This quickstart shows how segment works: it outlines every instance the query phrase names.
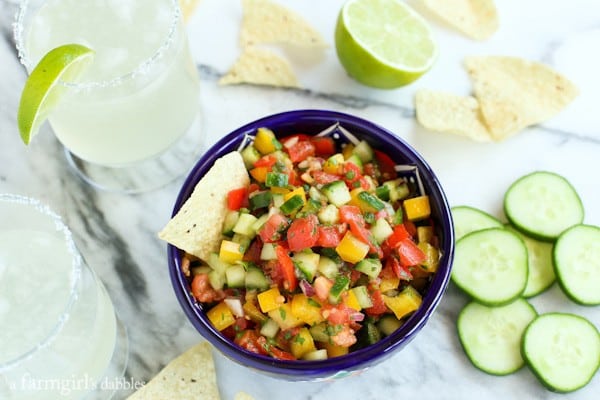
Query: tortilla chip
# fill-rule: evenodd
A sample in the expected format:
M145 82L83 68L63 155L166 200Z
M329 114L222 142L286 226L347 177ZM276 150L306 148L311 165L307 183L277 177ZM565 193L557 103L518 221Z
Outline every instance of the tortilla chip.
M222 228L227 212L227 195L230 190L249 186L249 177L240 153L234 151L218 159L206 174L198 183L189 199L185 202L178 212L158 235L162 239L175 246L203 260L207 260L210 253L218 252L222 234Z
M428 130L454 134L466 137L479 142L490 142L492 138L482 118L478 101L474 98L470 96L466 97L442 92L438 92L427 90L419 90L415 96L415 104L417 120Z
M239 392L235 394L234 400L254 400L254 398L250 395L244 392Z
M183 18L184 22L187 22L195 10L200 0L179 0L179 4L182 11Z
M502 140L516 133L527 126L540 123L556 115L577 96L578 90L569 80L546 65L514 57L494 56L484 56L480 57L469 57L465 60L465 64L474 86L475 95L479 101L484 119L494 140Z
M172 361L142 388L128 398L128 400L195 400L199 399L208 400L220 400L216 377L216 373L210 345L206 342L202 342L187 351Z
M477 40L485 40L492 36L498 28L499 24L497 11L493 0L424 0L424 4L434 13L451 25L468 36Z
M228 73L219 80L220 85L245 83L283 87L298 87L298 83L291 66L288 61L269 50L252 47L248 47L243 52Z
M240 37L241 45L243 47L264 43L274 44L275 43L283 43L303 47L326 47L326 44L318 31L315 30L304 18L292 11L280 5L268 0L242 0L243 8L243 16Z

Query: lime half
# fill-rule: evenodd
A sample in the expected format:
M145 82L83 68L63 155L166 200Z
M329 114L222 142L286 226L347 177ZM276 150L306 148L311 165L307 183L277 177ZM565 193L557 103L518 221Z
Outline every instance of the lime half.
M437 47L430 29L425 20L412 9L400 0L349 0L342 8L338 18L335 35L336 48L339 60L351 77L364 84L372 87L388 89L399 87L412 82L428 71L436 59Z
M93 59L94 51L84 46L76 44L68 44L53 49L46 54L35 67L27 79L22 93L18 111L17 120L21 137L25 144L29 144L30 140L38 131L40 126L45 120L50 112L58 102L66 87L57 83L61 81L69 82L77 79Z

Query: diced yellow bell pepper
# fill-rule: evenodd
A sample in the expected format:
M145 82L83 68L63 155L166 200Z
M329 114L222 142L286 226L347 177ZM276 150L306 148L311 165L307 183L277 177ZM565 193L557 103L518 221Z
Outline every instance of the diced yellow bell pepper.
M284 330L292 328L299 326L304 325L304 322L300 319L294 316L292 312L291 304L287 303L284 303L277 308L268 312L269 317L275 321L283 331Z
M352 263L356 263L360 261L365 258L368 253L369 249L369 245L361 241L357 238L349 231L348 231L335 249L338 254L344 261Z
M349 143L343 148L342 153L343 156L345 160L346 160L352 156L353 155L353 151L355 147L353 144Z
M431 243L431 241L434 235L433 228L432 226L420 226L418 227L417 228L417 233L418 243Z
M251 169L249 172L252 177L258 182L263 183L266 181L266 177L268 172L268 168L266 167L258 167Z
M288 200L296 195L300 196L304 205L306 202L306 194L304 189L301 185L293 190L288 192L289 193L284 194L284 202Z
M223 240L220 247L219 258L222 261L226 263L232 264L238 261L242 260L244 254L243 247L238 243L231 241Z
M355 294L353 290L349 290L345 293L347 293L347 295L342 295L343 297L343 303L347 306L360 312L361 308L361 307Z
M272 288L258 294L257 297L260 308L263 313L266 313L279 307L285 302L285 298L281 295L277 287L272 287Z
M270 191L274 194L282 194L284 195L290 192L290 190L286 188L273 186L274 187L270 187Z
M404 200L403 204L406 216L410 221L414 221L430 217L431 212L429 198L427 195L417 197Z
M394 290L398 288L400 281L401 280L397 277L384 277L386 278L382 278L379 286L379 290L383 293L384 293L390 290Z
M267 128L262 127L258 128L256 136L254 142L254 146L260 153L264 155L269 154L281 148L281 144L277 140L274 134L271 130Z
M217 330L221 331L235 323L235 318L233 314L229 308L224 302L221 302L215 306L207 312L207 316L212 324Z
M392 297L384 295L382 296L385 304L395 315L399 320L418 309L422 301L421 295L411 286L407 286L397 295Z
M328 356L328 358L331 358L345 355L349 353L349 347L344 347L330 343L323 343L323 348L325 348L327 352Z
M305 323L309 325L313 325L320 322L325 321L321 313L321 309L320 305L316 300L312 299L301 293L297 294L292 298L291 305L292 314L297 318L301 320Z
M263 323L269 318L261 312L258 308L255 303L250 301L246 301L243 305L243 308L245 315L249 317L251 321L255 322L256 323Z
M343 155L341 153L337 153L328 158L323 165L323 171L327 173L340 175L343 170L343 165L345 160Z
M312 351L315 351L316 349L313 339L309 331L306 327L304 327L299 329L298 333L291 339L290 345L290 349L293 355L297 358L302 358L306 354Z
M433 273L437 271L438 266L439 262L439 250L434 246L429 243L425 242L421 242L417 245L423 252L426 256L426 260L420 265L425 271L429 273Z

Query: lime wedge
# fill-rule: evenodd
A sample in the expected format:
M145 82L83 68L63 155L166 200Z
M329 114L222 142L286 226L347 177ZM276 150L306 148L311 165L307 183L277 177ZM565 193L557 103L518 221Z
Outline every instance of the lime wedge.
M403 86L414 81L430 69L436 59L437 47L430 29L425 20L401 0L349 0L343 6L338 17L335 35L336 48L339 60L351 77L364 84L372 87L389 89Z
M21 137L25 144L29 144L30 140L38 131L40 126L45 120L50 112L58 102L67 87L57 83L61 81L70 82L77 79L93 59L94 51L84 46L76 44L68 44L56 48L50 51L43 57L30 74L26 82L22 93L18 111L17 120Z

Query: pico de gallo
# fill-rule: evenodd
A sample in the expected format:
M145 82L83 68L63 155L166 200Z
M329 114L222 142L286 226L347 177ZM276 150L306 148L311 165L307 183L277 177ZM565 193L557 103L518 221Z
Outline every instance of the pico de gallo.
M259 128L252 144L243 149L241 153L251 179L250 185L230 191L227 196L228 213L225 220L220 250L203 262L184 257L183 267L190 280L191 293L198 302L202 303L213 326L236 344L248 351L286 360L316 360L340 356L374 343L398 329L406 318L418 308L439 262L439 247L432 220L428 196L417 191L414 184L396 174L394 162L384 153L373 149L366 141L342 146L329 137L317 137L300 134L278 139L268 128Z

